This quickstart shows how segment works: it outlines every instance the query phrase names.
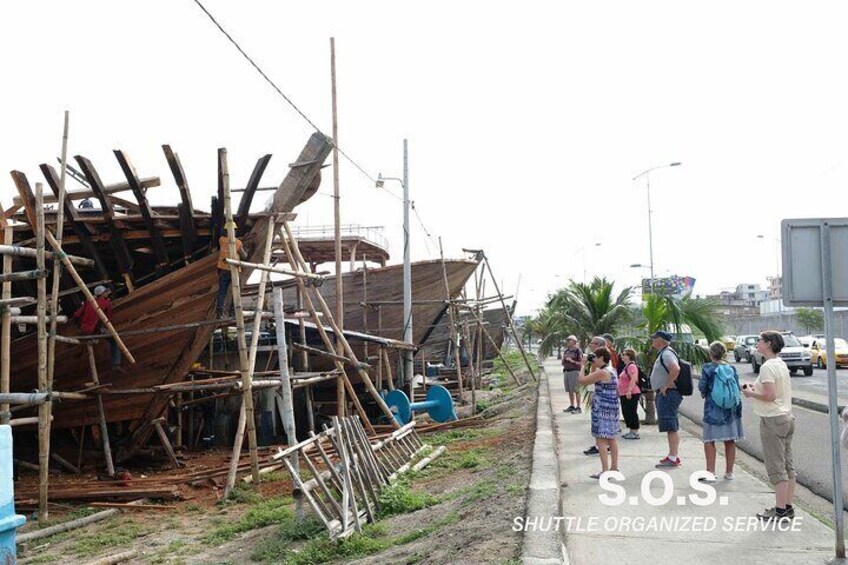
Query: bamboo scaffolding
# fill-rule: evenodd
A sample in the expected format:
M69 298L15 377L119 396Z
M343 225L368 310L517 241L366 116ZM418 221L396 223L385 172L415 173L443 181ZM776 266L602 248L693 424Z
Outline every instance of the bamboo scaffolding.
M11 311L4 307L0 313L0 394L8 394L10 389L11 318ZM0 403L0 424L10 423L10 407L8 403ZM13 232L11 226L7 226L4 218L2 222L5 247L11 246L13 239ZM3 255L3 272L4 276L12 273L12 255ZM11 281L3 281L1 298L7 300L11 299Z
M98 409L98 415L101 433L102 446L108 475L114 478L115 472L111 450L108 429L102 399L102 395L98 393L96 396L96 401ZM100 384L93 347L89 342L86 346L89 364L90 374L95 386L99 386Z
M237 326L238 348L240 368L244 385L243 401L233 448L233 461L237 462L242 446L245 426L247 431L252 473L255 488L258 488L260 480L256 447L257 443L254 416L254 407L251 386L252 375L248 366L248 354L246 348L244 318L241 300L241 283L238 268L231 265L231 290ZM231 206L231 199L226 148L221 148L218 152L219 174L224 196L224 209L226 220L227 235L229 242L228 254L231 259L236 257L235 231ZM230 469L224 493L227 497L235 484L237 465L233 464Z
M51 407L49 399L38 407L39 469L39 519L45 521L48 517L49 459L50 449L50 421ZM47 331L46 320L47 296L46 279L40 278L37 282L38 305L37 310L38 386L40 391L48 391L47 344ZM45 236L43 190L43 183L36 183L35 187L36 197L36 236L37 268L45 271Z
M94 309L107 331L115 341L125 357L134 365L135 359L126 347L121 338L108 319L97 304L95 297L91 293L67 256L62 250L61 246L49 231L45 229L45 235L47 240L51 245L69 273Z
M296 242L285 219L282 224L289 238L280 233L281 244L290 265L296 265L309 273L309 269L299 252ZM309 295L306 291L307 287L299 277L296 281L304 300L306 306L312 317L325 348L329 350L335 349L324 328L322 321ZM345 372L343 363L335 359L335 364L343 384L349 392L355 408L373 435L374 431ZM320 293L315 289L316 298L321 299ZM351 365L355 360L355 356L351 360ZM325 308L325 314L329 311ZM337 379L337 386L340 384Z
M508 315L509 328L511 329L512 335L534 382L538 382L530 362L527 357L526 353L520 340L512 320L512 316ZM481 254L484 260L487 269L489 273L497 294L503 307L505 312L509 313L509 309L508 309L496 280L488 259L485 254L481 250Z
M0 255L5 255L32 258L37 258L37 252L35 249L9 244L0 245ZM84 267L88 267L96 265L94 261L83 257L68 255L58 257L64 263L66 258L72 264ZM57 260L56 254L52 252L45 252L45 260Z
M455 310L452 304L448 306L450 330L450 345L454 348L455 363L457 376L459 401L462 402L463 398L463 380L461 368L461 357L459 349L459 345L456 341L457 330ZM450 301L450 291L441 239L439 236L439 243L440 257L443 273L443 279L445 286L446 298Z

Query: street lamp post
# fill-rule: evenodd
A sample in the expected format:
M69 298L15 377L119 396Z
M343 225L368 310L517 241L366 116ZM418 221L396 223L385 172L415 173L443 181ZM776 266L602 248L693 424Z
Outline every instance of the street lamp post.
M653 256L652 233L652 215L650 195L650 172L662 168L680 166L682 162L673 162L669 164L657 166L650 168L636 175L632 180L634 181L642 176L646 176L648 222L649 232L650 273L651 277L651 293L654 294L654 263Z
M587 279L586 251L587 248L592 247L599 247L603 244L597 242L590 245L586 245L577 250L574 254L582 252L583 274L583 282L585 286Z
M403 139L403 179L392 177L384 177L379 173L376 187L383 187L384 181L391 180L399 182L403 189L403 222L404 244L403 271L403 340L408 343L412 343L413 338L412 323L412 301L411 278L410 247L409 212L410 207L408 173L408 141ZM404 382L412 386L413 378L413 361L412 352L404 350L403 354L404 362Z

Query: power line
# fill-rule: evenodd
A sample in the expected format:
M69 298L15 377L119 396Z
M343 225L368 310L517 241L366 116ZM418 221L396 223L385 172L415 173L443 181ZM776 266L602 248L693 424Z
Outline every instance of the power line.
M193 0L224 35L241 54L282 98L315 130L329 138L295 103L291 100L241 47L238 43L221 25L199 0ZM356 168L374 184L377 180L353 159L340 147L336 145L336 149ZM335 146L335 140L333 142Z

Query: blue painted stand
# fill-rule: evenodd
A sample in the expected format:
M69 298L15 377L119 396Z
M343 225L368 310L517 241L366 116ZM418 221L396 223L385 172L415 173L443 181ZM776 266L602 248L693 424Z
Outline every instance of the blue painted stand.
M16 561L16 550L15 537L16 529L22 526L25 522L25 517L15 514L14 507L13 460L11 427L7 425L0 425L0 563L13 565Z
M436 422L445 422L457 419L453 405L453 401L448 390L441 386L435 385L427 388L426 401L411 403L405 393L399 390L394 390L385 395L385 402L395 415L395 419L401 426L411 421L413 412L426 410L429 416Z

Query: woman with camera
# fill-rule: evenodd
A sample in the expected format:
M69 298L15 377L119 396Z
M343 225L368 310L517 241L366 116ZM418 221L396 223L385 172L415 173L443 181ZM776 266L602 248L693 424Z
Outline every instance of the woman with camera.
M778 355L784 346L784 339L778 331L763 331L760 336L756 348L765 359L755 383L743 385L742 392L744 396L753 400L752 404L753 412L760 420L760 434L765 465L768 476L775 489L776 505L757 515L762 521L788 521L796 516L792 505L796 483L792 449L795 421L791 408L792 404L790 373L785 363Z
M611 470L618 471L618 447L616 438L620 432L619 419L619 405L617 388L618 380L615 370L610 366L611 352L605 347L598 347L593 351L592 370L588 375L582 375L578 377L578 383L585 385L595 384L594 393L592 397L591 418L591 432L596 441L596 445L601 463L601 472L590 475L590 478L597 479L605 472ZM608 448L610 460L608 462Z

